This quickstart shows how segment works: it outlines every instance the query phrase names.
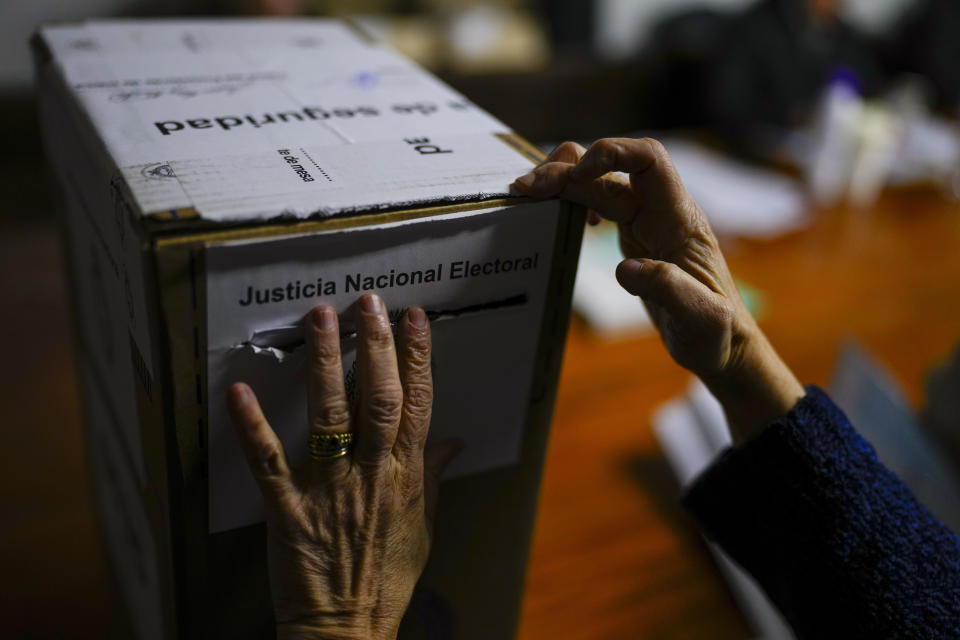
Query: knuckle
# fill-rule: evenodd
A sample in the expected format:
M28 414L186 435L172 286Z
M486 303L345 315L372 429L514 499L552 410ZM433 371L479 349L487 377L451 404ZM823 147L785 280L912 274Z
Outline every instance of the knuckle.
M594 157L594 162L601 168L607 171L613 170L619 162L622 152L622 147L617 139L611 138L605 138L597 141L590 150Z
M350 412L347 404L345 400L340 400L332 403L319 409L315 417L315 425L321 427L334 427L343 425L349 423L350 419Z
M668 263L657 261L653 262L647 262L643 264L643 271L649 271L648 275L655 279L659 279L667 274Z
M553 155L568 157L572 157L576 158L580 156L582 148L580 145L572 141L565 141L557 147Z
M603 138L594 143L593 148L600 157L605 160L612 161L616 159L620 151L620 144L615 138Z
M654 138L646 137L641 139L641 140L649 149L652 155L658 159L664 158L668 157L668 153L664 145L658 140Z
M431 345L429 340L422 337L418 337L410 340L404 351L404 355L410 368L412 373L422 373L424 370L429 371Z
M607 137L599 139L593 144L593 148L600 150L609 150L618 146L616 138Z
M423 412L431 409L433 401L433 393L432 386L428 383L409 383L406 389L406 407L408 411L412 413Z
M253 452L256 463L263 477L268 477L276 474L280 466L280 462L284 456L282 445L278 442L266 442L257 444Z
M398 389L391 387L392 388L376 390L372 393L367 404L367 410L368 418L376 424L385 425L393 424L398 421L402 408L403 399L401 394Z
M318 343L314 348L310 350L310 356L312 361L315 366L323 369L330 368L340 365L340 360L339 345L322 343Z
M664 261L656 263L656 268L658 275L665 279L670 277L682 270L677 265L671 262Z
M672 264L664 262L656 262L650 265L651 272L648 281L648 286L653 290L665 290L671 288L673 272Z
M366 343L373 347L381 348L392 344L393 336L392 331L388 324L378 317L376 321L366 326L364 336Z

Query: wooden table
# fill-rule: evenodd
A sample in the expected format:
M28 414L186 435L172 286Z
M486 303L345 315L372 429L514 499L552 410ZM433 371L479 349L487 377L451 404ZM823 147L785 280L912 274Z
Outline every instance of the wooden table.
M750 634L699 539L676 503L677 488L649 428L652 409L685 389L689 377L672 363L655 336L604 344L575 319L570 334L547 463L520 635L524 640L566 638L743 638ZM0 537L0 637L105 638L111 627L111 603L115 601L100 545L88 478L57 232L50 218L17 218L0 215L0 318L5 366L0 369L0 398L6 414L0 434L0 503L4 514ZM735 275L767 295L762 326L803 381L827 384L838 343L853 336L893 371L914 403L921 403L924 375L960 337L960 208L930 193L899 193L864 211L841 209L818 212L808 229L771 242L737 242L725 247Z
M541 497L520 632L521 639L744 638L750 634L695 531L676 502L677 488L650 427L650 414L658 405L685 390L690 377L672 362L656 336L613 342L600 341L582 322L574 322L569 336ZM916 406L922 403L924 379L931 367L960 340L960 207L926 191L891 194L869 210L841 208L816 212L808 229L775 240L727 242L724 249L734 276L765 294L761 326L801 381L827 387L839 344L853 337L894 374Z

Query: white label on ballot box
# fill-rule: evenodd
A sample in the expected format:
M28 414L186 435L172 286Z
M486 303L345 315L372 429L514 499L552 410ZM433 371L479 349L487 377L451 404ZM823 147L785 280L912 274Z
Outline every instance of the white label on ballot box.
M354 304L365 291L380 294L393 318L412 305L421 305L432 319L435 395L431 441L460 436L467 446L449 469L450 476L476 473L518 462L553 250L557 202L549 201L490 211L458 213L405 222L302 236L211 245L207 250L209 531L222 531L262 521L262 504L226 412L224 400L229 385L239 380L251 384L293 464L302 464L306 458L307 426L302 318L317 304L332 305L340 315L347 386L350 391L356 338L352 335Z

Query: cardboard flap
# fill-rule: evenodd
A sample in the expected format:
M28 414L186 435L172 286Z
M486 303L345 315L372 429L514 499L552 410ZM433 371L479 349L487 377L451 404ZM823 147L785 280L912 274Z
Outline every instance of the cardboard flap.
M481 200L508 195L510 182L532 168L531 160L495 135L410 138L334 146L296 146L252 154L211 157L124 167L121 173L142 211L158 214L188 210L205 219L224 222L256 219L325 217L334 215L467 200Z
M196 217L215 222L237 222L285 217L302 218L508 195L511 180L530 169L534 156L511 138L509 129L404 57L355 33L340 22L325 20L203 20L151 21L117 20L45 28L40 32L81 116L91 119L121 180L120 187L142 215L158 217Z

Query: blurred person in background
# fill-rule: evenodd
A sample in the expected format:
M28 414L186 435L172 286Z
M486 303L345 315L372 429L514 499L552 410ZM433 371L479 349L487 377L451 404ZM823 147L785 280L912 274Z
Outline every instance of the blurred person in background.
M732 20L722 40L720 53L710 70L707 87L709 111L708 119L718 131L723 131L733 140L749 132L751 125L759 124L786 129L809 121L816 104L833 76L838 73L847 75L865 97L877 96L884 87L884 76L870 42L840 18L838 11L839 0L763 0Z
M518 193L538 198L558 196L589 206L591 219L605 218L617 223L624 257L615 274L624 289L643 300L671 357L702 380L724 407L734 441L687 489L683 501L706 533L757 579L800 638L960 638L960 540L917 501L907 487L877 459L876 454L821 389L801 386L746 310L707 221L685 189L662 145L653 140L620 139L599 140L589 151L571 142L560 146L535 170L515 181ZM336 314L331 307L316 307L309 315L306 334L310 352L308 407L312 439L356 438L356 446L338 446L333 455L313 450L305 468L290 470L280 443L248 386L236 382L227 403L266 505L271 583L279 638L394 639L429 552L438 482L443 466L458 452L455 442L425 448L432 402L429 322L421 309L410 309L399 323L397 351L384 304L371 294L358 304L360 406L351 412L344 389Z
M699 9L671 16L659 23L637 62L638 120L644 130L684 129L745 157L790 167L802 175L809 195L819 204L830 205L845 199L860 208L874 202L886 184L936 184L955 198L960 154L960 137L956 132L960 79L960 4L946 0L916 0L884 32L867 34L843 19L850 5L842 0L759 0L738 13Z
M960 4L954 0L917 0L894 26L890 33L885 36L880 49L885 68L889 74L917 74L925 79L929 87L931 101L936 108L952 116L960 116Z
M877 96L887 83L872 42L840 18L838 0L760 0L741 12L732 14L707 10L688 12L666 19L655 29L652 40L641 56L640 84L649 100L642 98L644 126L652 128L705 127L732 146L740 149L761 130L784 131L808 123L829 80L840 71L852 80L865 97Z

